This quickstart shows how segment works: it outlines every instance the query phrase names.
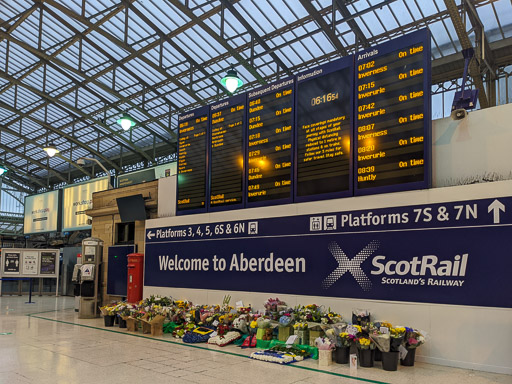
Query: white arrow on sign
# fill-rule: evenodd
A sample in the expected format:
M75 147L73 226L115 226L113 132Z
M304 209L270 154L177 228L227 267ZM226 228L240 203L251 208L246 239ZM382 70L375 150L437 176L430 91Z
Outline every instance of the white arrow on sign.
M150 241L155 235L155 233L152 233L150 230L147 234L147 237Z
M500 211L506 212L505 211L505 206L499 200L495 199L489 206L488 208L488 212L489 214L492 210L493 212L493 221L495 224L500 223Z

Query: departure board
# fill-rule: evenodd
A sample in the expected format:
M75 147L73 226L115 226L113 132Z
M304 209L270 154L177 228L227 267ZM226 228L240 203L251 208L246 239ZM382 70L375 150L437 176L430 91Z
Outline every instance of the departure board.
M425 29L357 53L355 59L355 138L354 142L355 160L355 194L359 195L430 187L430 128L431 124L430 75L430 33Z
M301 201L341 197L352 195L352 155L351 150L353 95L353 57L346 57L297 75L296 114L296 150L295 201Z
M246 98L245 94L211 105L210 110L210 133L211 137L210 144L210 199L209 204L210 210L214 210L242 208L244 200L244 148L246 105Z
M178 156L177 189L177 214L205 212L207 208L206 204L207 192L207 172L208 134L209 106L206 106L182 115L178 116Z
M292 201L292 183L294 154L293 150L294 124L294 100L295 86L294 76L263 87L254 91L248 92L248 138L246 147L247 159L247 206L252 206L287 203Z

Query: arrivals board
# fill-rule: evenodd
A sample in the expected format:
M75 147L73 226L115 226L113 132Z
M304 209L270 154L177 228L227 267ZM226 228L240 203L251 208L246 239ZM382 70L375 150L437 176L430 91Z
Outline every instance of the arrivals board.
M210 184L210 193L209 206L210 210L243 208L244 200L244 146L246 114L246 98L244 94L210 105L210 160L209 164Z
M355 194L360 195L430 187L430 128L431 124L430 73L430 33L425 29L404 36L357 53L355 59L355 138L354 142L355 160Z
M207 161L208 145L208 133L209 105L178 116L178 176L177 207L177 214L190 213L206 212L207 206L207 174L208 166Z
M296 109L296 158L295 191L295 201L300 201L348 196L352 196L352 156L351 149L353 100L352 96L353 70L353 57L346 57L297 75Z
M295 85L294 77L290 77L247 93L248 115L248 138L246 147L247 161L247 195L246 206L248 207L292 202L292 182L294 153L293 149L294 125L294 101Z

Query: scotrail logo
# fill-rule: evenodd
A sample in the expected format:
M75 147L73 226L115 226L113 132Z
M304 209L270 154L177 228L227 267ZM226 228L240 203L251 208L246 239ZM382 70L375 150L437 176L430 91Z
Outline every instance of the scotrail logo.
M327 290L332 285L347 272L350 272L355 279L364 291L369 291L372 287L371 281L361 268L361 264L378 249L380 242L374 239L351 259L350 259L335 241L331 242L328 247L332 255L338 263L338 267L328 276L323 280L322 287Z

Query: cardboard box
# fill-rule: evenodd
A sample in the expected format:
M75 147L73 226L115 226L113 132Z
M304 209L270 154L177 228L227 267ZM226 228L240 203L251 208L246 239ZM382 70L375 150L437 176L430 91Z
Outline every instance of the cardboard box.
M165 319L165 316L161 315L156 315L154 318L148 321L147 319L142 319L142 325L143 333L146 334L151 334L151 336L162 336L163 334L163 323Z
M127 330L129 332L137 332L138 328L138 320L132 317L128 316L129 317L125 317L122 319L126 320Z

